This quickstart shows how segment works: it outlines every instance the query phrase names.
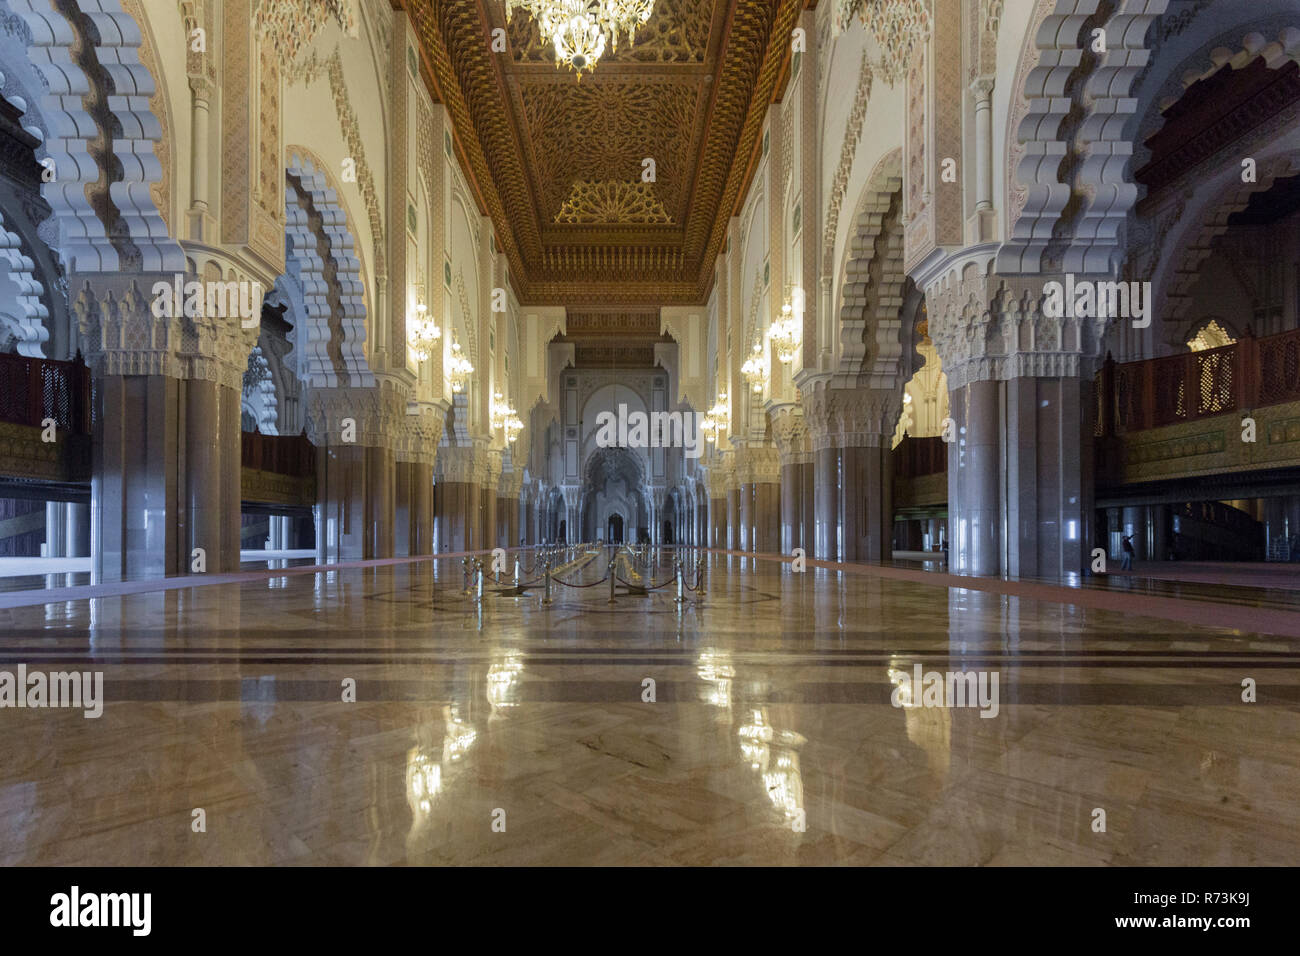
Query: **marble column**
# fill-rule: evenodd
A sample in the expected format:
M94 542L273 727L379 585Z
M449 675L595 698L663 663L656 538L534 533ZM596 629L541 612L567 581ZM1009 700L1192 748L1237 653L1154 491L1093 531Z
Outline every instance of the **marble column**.
M1134 550L1134 560L1147 560L1147 543L1146 508L1141 506L1131 506L1122 508L1121 528L1123 536L1131 536L1131 540Z
M890 559L893 527L892 498L892 452L885 446L863 447L847 447L839 449L841 476L839 507L842 537L841 561L884 561Z
M1001 570L999 547L1001 542L1000 431L998 382L976 381L952 392L949 403L958 441L950 447L948 465L950 532L950 564L953 569L975 574L994 575Z
M502 498L502 506L505 516L505 538L504 545L507 549L519 546L520 542L520 530L519 523L520 503L517 495L513 497Z
M177 472L181 426L179 399L181 381L161 375L98 375L95 390L97 404L92 449L91 526L94 580L110 582L188 572L188 552L181 551L189 542L178 520L184 493Z
M478 486L470 482L441 482L439 486L441 511L439 515L441 540L440 544L446 551L457 552L472 550L475 544L478 509Z
M1150 547L1146 559L1156 561L1167 561L1169 556L1171 521L1169 505L1157 504L1147 506L1147 522L1150 529Z
M355 444L341 443L337 444L323 444L317 447L317 479L316 542L317 560L322 563L334 563L364 559L367 544L366 521L366 448Z
M802 478L799 463L784 463L781 468L780 501L780 548L783 553L789 554L796 548L801 546L800 542L802 533Z
M433 503L432 466L426 463L412 462L397 462L395 470L395 481L394 552L396 556L413 556L431 554L433 545Z
M412 520L412 504L411 500L413 479L411 462L397 461L394 472L394 555L400 557L411 556Z
M1093 539L1093 421L1095 413L1092 380L1073 377L1021 377L1004 383L1006 512L1007 570L1012 575L1059 577L1086 569ZM1140 561L1150 557L1143 513L1138 519L1135 543Z
M755 491L753 533L754 543L751 550L767 553L781 552L781 507L782 485L772 482L759 482L754 485Z
M837 448L822 447L815 450L814 457L815 551L815 557L822 560L839 561L839 527L838 510L840 489L839 474L839 456Z
M391 450L379 447L367 447L365 451L365 535L363 551L364 558L369 559L393 557L394 551L395 458Z
M728 508L728 502L725 496L710 497L709 512L710 523L708 544L710 548L723 549L728 547L726 519Z
M804 548L805 557L814 556L816 551L815 470L813 461L809 460L799 464L797 473L801 490L800 503L801 512L797 547Z
M741 498L740 488L730 488L727 493L727 548L731 550L740 550L742 541L740 508Z
M754 522L755 517L756 493L756 485L750 481L740 484L738 495L739 507L738 523L739 537L738 549L744 551L752 551L757 549Z

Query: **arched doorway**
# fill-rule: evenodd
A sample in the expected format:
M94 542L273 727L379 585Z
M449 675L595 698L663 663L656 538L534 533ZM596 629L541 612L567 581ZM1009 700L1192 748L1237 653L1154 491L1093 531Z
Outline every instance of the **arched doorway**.
M661 537L661 543L665 545L672 545L676 543L673 536L673 523L669 519L662 522Z
M619 514L611 514L608 519L607 534L607 541L612 544L622 544L624 541L624 522L623 517Z

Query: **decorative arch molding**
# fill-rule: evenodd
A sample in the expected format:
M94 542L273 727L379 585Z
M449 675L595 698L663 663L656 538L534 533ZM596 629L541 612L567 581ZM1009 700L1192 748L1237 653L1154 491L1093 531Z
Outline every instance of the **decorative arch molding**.
M173 169L176 152L170 119L173 115L167 83L161 81L161 71L156 53L157 45L152 28L142 8L142 0L121 0L124 9L135 21L141 32L139 55L140 61L155 81L155 92L148 98L149 106L159 123L159 134L154 147L159 164L159 178L149 186L150 194L169 235L180 232L172 228L177 221L178 210L174 207ZM191 60L207 61L209 70L215 75L214 58L188 52L187 57ZM180 15L185 23L185 9L203 0L180 0Z
M43 347L50 337L48 326L49 312L42 299L45 293L44 286L35 277L36 263L23 251L21 237L8 229L3 210L0 210L0 302L13 301L16 307L13 315L0 310L0 321L13 337L19 354L33 358L44 357Z
M184 272L184 256L178 243L170 237L150 190L163 176L155 145L163 136L160 122L148 105L157 85L139 57L143 36L139 26L118 0L97 0L93 17L74 6L80 16L70 18L55 10L49 0L6 0L10 10L22 20L30 36L27 58L44 84L37 103L46 127L44 145L56 171L56 180L41 187L59 227L59 252L67 269L80 273Z
M259 346L254 346L250 354L247 368L244 374L241 393L241 408L252 416L261 434L278 435L278 405L273 376L268 362Z
M290 273L301 285L306 316L305 328L296 329L296 344L302 351L298 362L304 382L314 387L374 386L375 380L365 355L366 307L362 264L357 251L351 221L336 189L330 184L324 162L303 147L291 146L288 150L288 181L286 187L287 232L290 244Z
M829 277L833 275L835 242L838 230L839 214L848 185L871 94L874 74L870 65L869 52L863 50L858 73L858 83L847 121L839 160L832 178L824 221L822 245L822 276Z
M1159 24L1158 41L1162 71L1147 71L1135 93L1140 124L1133 137L1134 149L1133 169L1140 168L1150 157L1143 143L1163 125L1163 111L1183 95L1188 86L1228 66L1238 69L1248 65L1260 54L1272 59L1277 54L1268 48L1276 41L1286 52L1286 30L1300 27L1300 18L1291 0L1256 0L1236 7L1243 18L1227 27L1222 17L1201 16L1209 8L1221 13L1225 5L1198 0L1197 4L1177 14L1168 14ZM1274 68L1285 66L1284 60L1269 63Z
M1275 70L1285 67L1288 62L1300 63L1300 27L1284 27L1276 39L1269 41L1263 33L1252 31L1242 37L1239 47L1235 50L1225 46L1216 46L1205 55L1205 68L1186 70L1176 78L1181 88L1173 97L1166 97L1158 103L1161 113L1174 104L1184 91L1195 83L1208 78L1226 68L1239 70L1249 65L1256 59L1263 58L1269 69ZM1295 18L1300 24L1300 12Z
M1240 182L1240 168L1232 165L1226 167L1191 200L1181 199L1169 215L1174 225L1160 236L1161 242L1154 254L1153 292L1156 312L1164 318L1166 341L1172 344L1185 343L1197 317L1191 314L1192 302L1191 293L1199 278L1199 266L1212 255L1215 240L1229 229L1228 220L1233 214L1246 208L1253 194L1268 191L1277 179L1300 174L1300 133L1299 129L1272 145L1268 154L1256 157L1258 182L1248 184Z
M902 151L900 147L881 158L867 180L856 209L846 250L840 316L840 358L838 371L869 387L892 389L900 385L902 347L900 338L902 297L906 277L903 266L902 187Z
M1137 200L1138 188L1131 180L1132 141L1128 133L1136 106L1132 88L1149 65L1152 49L1146 45L1149 28L1167 9L1169 0L1117 0L1109 17L1095 0L1042 0L1035 10L1016 77L1007 134L1008 178L1007 187L1008 239L999 252L996 268L1003 274L1039 274L1055 270L1099 274L1112 273L1118 268L1124 221ZM1098 27L1106 31L1107 52L1096 55L1085 42ZM1057 238L1066 230L1070 238Z

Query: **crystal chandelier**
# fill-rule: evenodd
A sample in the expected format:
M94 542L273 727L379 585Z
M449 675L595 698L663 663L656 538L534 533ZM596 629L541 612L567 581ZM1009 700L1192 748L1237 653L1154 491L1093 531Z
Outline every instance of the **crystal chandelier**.
M419 362L429 361L436 343L440 340L442 333L441 327L428 313L428 308L420 294L414 319L408 318L408 347Z
M796 288L792 295L788 294L782 308L781 316L773 321L768 330L768 336L777 352L778 359L784 364L792 363L798 351L801 338L799 320L802 313L802 292Z
M626 32L629 46L635 41L635 30L647 23L653 11L654 0L603 0L601 8L610 31L613 49L617 50L619 32Z
M752 389L755 393L762 393L766 376L766 370L762 355L762 347L761 343L755 343L753 353L749 359L742 365L741 370L742 376L751 383Z
M493 429L502 429L507 443L513 443L523 427L523 423L517 416L513 407L504 401L502 392L496 391L491 408L491 421Z
M715 404L706 414L700 425L701 430L705 433L706 440L711 443L729 431L729 412L727 406L727 394L724 390L719 395Z
M462 355L460 346L458 342L452 341L452 356L450 362L449 377L453 394L462 392L468 378L474 371L473 365Z
M654 0L505 0L506 17L509 21L516 9L526 10L536 21L542 37L554 46L557 68L562 64L576 72L579 80L585 72L593 70L608 42L616 50L620 33L625 33L629 44L634 43L636 29L645 24L653 11Z

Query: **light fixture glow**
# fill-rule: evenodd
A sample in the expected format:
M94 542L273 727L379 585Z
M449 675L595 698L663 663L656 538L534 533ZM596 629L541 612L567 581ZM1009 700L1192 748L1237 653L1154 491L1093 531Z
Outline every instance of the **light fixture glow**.
M469 377L474 371L473 365L462 355L460 344L453 340L452 347L452 355L448 375L453 393L461 393Z

